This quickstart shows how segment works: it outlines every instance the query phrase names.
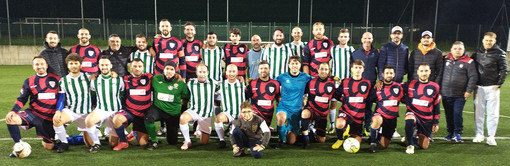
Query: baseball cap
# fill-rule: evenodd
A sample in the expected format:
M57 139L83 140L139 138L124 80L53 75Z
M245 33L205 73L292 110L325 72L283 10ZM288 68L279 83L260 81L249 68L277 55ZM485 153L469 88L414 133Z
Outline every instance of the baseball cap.
M396 31L400 31L402 34L403 30L402 27L398 26L396 26L391 29L391 33L395 33Z
M422 36L421 34L422 38L427 35L430 37L433 37L432 32L428 31L424 31L423 33L422 31Z

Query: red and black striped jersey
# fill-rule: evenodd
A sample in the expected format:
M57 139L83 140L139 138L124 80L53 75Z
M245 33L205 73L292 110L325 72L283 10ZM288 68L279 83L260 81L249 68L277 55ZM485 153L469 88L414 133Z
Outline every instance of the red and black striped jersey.
M185 77L186 67L186 65L184 59L184 55L182 52L182 42L178 39L175 37L166 38L162 37L158 37L160 38L155 38L153 44L153 48L155 49L156 55L155 63L156 63L154 74L156 75L158 74L162 74L164 69L164 65L167 60L171 60L177 64L179 65L180 72L181 76Z
M274 103L280 96L280 84L277 80L270 79L267 81L263 81L259 79L252 80L246 88L245 93L246 99L251 99L252 108L256 114L264 118L269 125L272 119L268 119L268 117L272 117L274 110Z
M383 84L382 88L379 90L375 89L377 88L372 89L372 96L371 94L372 101L376 102L376 105L375 112L380 114L382 116L387 119L393 119L399 116L399 104L402 100L404 96L404 92L401 84L396 82L391 83L393 84Z
M238 68L238 76L242 76L243 78L246 74L247 60L247 53L249 50L246 44L240 44L236 45L230 44L225 44L223 48L224 49L225 57L224 55L225 66L228 66L229 64L233 64L237 66Z
M355 80L352 78L347 78L342 81L340 86L336 90L335 95L337 99L343 103L339 111L340 112L344 113L348 116L352 118L356 123L362 124L364 118L366 105L370 92L372 86L369 80L363 78L360 80Z
M202 61L201 48L202 50L202 42L199 40L195 39L191 42L185 39L180 40L183 44L183 49L185 58L186 66L186 76L182 76L188 79L193 78L197 78L197 77L196 73L198 64Z
M330 77L325 78L327 79L322 79L319 77L316 78L311 80L307 83L305 90L305 93L308 94L308 100L306 106L307 107L312 109L313 110L309 110L314 113L314 115L321 117L327 117L329 108L329 103L330 101L334 96L336 90L335 87L335 80Z
M135 77L131 75L124 76L125 92L125 97L124 108L128 111L137 116L143 117L148 109L151 105L151 82L153 75L149 73L144 73L139 77Z
M82 59L82 65L81 70L82 72L91 73L98 73L99 69L98 68L99 59L101 58L101 52L99 48L91 44L84 46L78 44L71 48L69 53L75 53L79 54Z
M329 39L325 39L319 40L313 39L307 43L303 49L303 65L309 67L309 74L314 77L318 77L318 70L320 63L324 62L328 62L332 59L331 52L331 48L334 47L334 43Z
M434 82L430 81L426 83L423 83L417 80L413 80L405 83L403 87L405 92L406 98L407 111L413 112L420 120L425 121L432 121L433 124L436 125L439 123L440 111L440 99L441 97L439 93L440 92L440 88L438 84Z
M24 107L25 103L30 99L29 105L28 109L32 110L34 114L46 120L52 121L53 115L55 114L57 102L59 82L59 76L49 73L45 76L39 76L35 75L25 80L21 89L20 95L11 110L17 112Z

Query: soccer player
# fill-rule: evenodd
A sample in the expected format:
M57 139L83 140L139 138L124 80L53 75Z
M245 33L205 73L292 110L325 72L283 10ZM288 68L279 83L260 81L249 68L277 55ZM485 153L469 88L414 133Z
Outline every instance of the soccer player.
M202 42L194 37L196 33L196 27L194 23L190 22L186 22L184 26L184 33L186 36L186 38L181 40L183 44L183 48L186 64L186 73L185 77L187 83L189 79L193 78L197 78L196 69L197 71L197 66L202 60L202 56L201 52L202 46Z
M143 67L144 71L141 72L145 73L149 73L153 74L154 72L154 57L152 57L148 48L147 47L148 45L146 36L143 34L137 34L136 37L136 46L138 49L134 52L132 52L129 59L132 61L135 59L141 59L143 63Z
M362 77L362 72L363 74L365 64L360 60L355 60L350 64L351 70L351 78L347 78L343 80L340 85L336 90L335 95L343 104L339 110L339 114L336 120L336 132L338 139L332 146L332 149L337 149L343 144L344 140L343 134L349 124L350 129L349 134L361 142L361 138L363 127L363 122L367 100L369 96L371 87L372 87L370 81Z
M163 74L164 66L165 62L169 60L173 61L174 63L179 65L180 75L185 78L186 67L184 55L182 48L182 41L171 35L172 27L170 22L166 19L162 19L159 24L159 29L161 32L161 36L155 38L151 50L156 53L155 62L155 69L154 74Z
M395 81L393 81L395 76L395 68L390 65L386 65L383 69L382 77L384 78L382 87L379 89L375 88L371 90L370 100L376 102L376 107L372 119L370 139L370 145L369 152L375 153L375 150L380 128L382 126L382 134L380 138L380 143L384 149L388 147L394 132L396 128L399 108L399 102L403 99L404 93L403 89L401 84Z
M262 152L267 145L270 139L271 135L270 130L264 119L254 114L254 113L249 102L246 101L241 104L241 113L242 117L234 122L231 137L231 142L233 149L233 157L239 157L244 155L245 147L250 149L251 155L256 159L262 158Z
M261 61L263 50L261 46L261 39L259 35L256 34L251 37L251 41L252 49L247 53L248 65L248 71L247 73L249 78L254 79L255 79L259 78L258 71L258 67Z
M90 45L89 39L90 41L91 36L88 29L84 28L81 28L78 32L77 37L80 41L78 45L73 46L69 51L69 55L71 53L77 53L82 59L82 66L81 71L89 74L93 74L98 73L98 63L101 56L101 52L99 48L91 44Z
M324 33L325 31L323 22L317 22L313 24L313 31L314 38L308 42L305 46L303 50L303 72L307 73L314 77L318 77L318 68L320 63L325 62L329 63L332 57L331 54L331 49L334 45L330 39L324 39Z
M109 36L109 40L108 41L109 47L107 50L103 50L102 52L102 56L109 56L113 67L112 68L111 70L117 73L119 77L124 77L124 76L129 74L127 67L130 55L136 47L126 47L122 46L121 42L121 38L117 34L113 34Z
M301 41L301 36L302 38L303 33L301 28L296 26L292 29L291 36L293 37L293 41L289 43L286 43L285 45L291 48L293 52L292 56L293 55L296 55L301 57L301 61L303 61L303 49L307 43Z
M220 83L223 79L222 72L223 70L221 66L221 61L224 57L224 50L217 46L216 45L218 38L217 40L217 35L216 33L211 31L207 34L206 45L207 43L206 48L202 49L203 62L209 69L209 77L210 77L216 81Z
M332 62L332 71L331 76L333 76L335 80L342 80L350 77L350 66L349 66L352 61L351 56L355 49L351 46L347 45L350 39L349 29L341 29L338 38L339 44L331 48ZM331 101L329 113L330 126L329 127L328 133L333 133L335 128L334 124L336 117L337 100L334 97Z
M270 78L269 75L270 64L266 61L261 61L258 67L259 78L254 80L250 81L246 89L245 90L245 94L247 99L251 99L252 108L255 114L263 118L270 127L273 118L274 110L274 105L277 101L280 96L280 83L277 81Z
M290 71L282 74L275 79L280 83L281 87L281 99L278 104L276 113L277 119L277 128L279 135L280 140L276 148L279 149L284 145L284 143L294 144L296 140L296 135L300 127L299 123L301 118L301 113L303 102L303 98L306 84L310 81L312 77L305 73L299 71L301 66L300 57L296 56L291 56L289 59L288 64Z
M225 67L226 66L233 64L237 66L238 73L237 76L240 81L240 82L244 82L246 74L247 58L246 58L248 50L248 48L246 44L240 44L239 42L241 39L241 32L238 28L234 28L229 31L229 37L232 43L228 43L223 46L223 49L225 53L224 59L225 63Z
M173 145L177 143L177 139L179 124L179 118L181 114L181 99L188 99L191 97L185 82L180 79L178 74L176 74L177 64L170 60L164 63L164 74L155 75L152 80L152 85L154 96L154 102L145 115L144 120L145 126L150 137L150 141L146 147L147 150L153 150L158 147L158 141L156 135L155 121L165 121L166 125L167 133L166 139L169 144Z
M222 112L216 115L215 120L215 130L219 137L219 141L218 148L225 148L226 144L224 138L224 124L230 125L233 121L239 117L241 109L241 104L245 99L244 88L245 90L245 84L240 82L238 79L238 73L237 66L233 64L229 64L226 69L227 80L224 80L220 85L219 94L215 100L221 100Z
M53 127L56 134L62 143L57 150L58 154L64 152L69 149L66 130L63 124L69 124L75 121L79 132L80 131L85 131L86 127L85 122L86 117L92 110L91 97L89 88L90 84L89 76L86 73L80 72L82 59L77 53L71 53L66 58L66 63L70 73L64 77L61 78L59 82L59 92L56 112L53 118ZM85 144L92 147L92 140L86 131L84 132Z
M301 114L301 129L304 136L303 143L303 148L307 147L310 141L309 134L310 123L313 121L315 123L314 127L316 130L317 141L321 143L325 142L326 136L327 119L328 113L329 103L334 96L335 92L335 85L336 81L331 77L329 76L330 70L329 63L324 62L319 65L319 77L315 78L311 80L306 84L305 93L308 94L308 100L306 103L306 105Z
M124 109L114 115L113 120L113 124L117 135L119 139L119 143L112 149L117 151L129 147L128 140L125 134L125 128L131 123L133 123L133 132L135 132L137 136L137 140L140 146L144 146L147 144L149 135L147 133L144 123L144 117L147 111L151 105L151 91L151 82L153 75L149 73L144 73L144 68L145 64L141 59L137 58L132 61L131 66L132 75L128 75L123 77L124 85L125 89L124 94ZM135 137L130 137L133 139Z
M408 145L406 151L407 154L414 154L414 145L416 144L423 149L427 149L431 139L431 133L436 133L440 127L438 126L440 113L440 98L441 98L438 84L428 79L431 73L430 65L426 63L421 63L417 69L417 73L419 80L412 80L404 84L404 92L406 96L405 100L407 107L407 112L405 118L405 132ZM413 135L416 128L418 137L417 141Z
M189 133L189 124L193 125L193 123L197 122L196 132L199 136L202 144L207 144L211 133L212 121L212 113L214 109L214 100L215 94L218 89L218 83L213 79L208 77L209 72L207 66L201 62L197 67L197 78L190 79L187 86L190 91L191 95L190 101L190 108L181 114L180 119L179 125L185 141L181 147L181 150L187 150L191 145L191 141Z
M283 30L278 28L274 30L273 36L274 44L264 49L264 52L261 58L262 60L266 60L270 65L270 78L274 79L278 77L279 75L283 73L288 72L288 68L287 63L288 59L293 55L292 49L289 47L285 45L283 45L284 38L284 34Z
M7 128L14 142L17 143L22 141L18 125L25 129L30 128L35 126L37 136L42 137L43 138L42 145L47 150L53 149L54 145L54 137L55 133L53 127L52 118L55 113L58 93L58 82L59 78L58 76L47 72L48 67L45 59L40 56L34 56L32 66L37 75L32 76L25 80L21 89L21 93L14 105L5 118L7 124ZM27 109L20 112L21 110L29 99L30 99L29 105ZM13 153L9 156L13 157Z
M60 40L58 35L57 32L52 30L47 33L46 36L44 45L45 49L44 50L40 52L39 56L43 57L47 60L48 64L48 73L50 73L60 76L58 77L63 77L67 75L68 73L65 60L66 56L67 56L68 52L67 50L61 47Z
M124 89L124 85L120 77L112 77L112 64L108 56L102 56L99 62L99 66L101 73L98 77L91 81L90 89L96 93L97 97L97 106L92 112L88 114L85 121L86 125L86 131L90 136L92 140L94 145L89 149L90 153L97 153L100 149L101 145L98 137L96 132L97 128L96 129L97 124L101 124L106 123L105 133L109 133L110 137L109 141L111 146L116 146L118 139L118 137L114 130L112 119L115 113L116 113L122 109L121 98L121 93Z

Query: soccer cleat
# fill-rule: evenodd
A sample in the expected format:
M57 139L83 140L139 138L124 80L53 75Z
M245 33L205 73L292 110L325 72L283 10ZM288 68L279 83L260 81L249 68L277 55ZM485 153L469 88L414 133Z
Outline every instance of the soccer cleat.
M157 131L157 135L160 136L166 133L167 132L166 127L162 127Z
M449 134L445 137L444 138L445 141L451 141L455 138L453 134L449 133L451 134Z
M487 144L490 146L497 146L497 144L495 140L494 136L491 136L487 137Z
M463 143L464 141L462 138L460 134L455 134L455 141L458 143Z
M240 148L239 149L237 152L234 152L233 157L240 157L245 155L244 149Z
M345 139L349 137L350 127L351 126L347 126L347 127L343 134L343 138Z
M412 145L408 145L406 151L407 154L414 154L414 146Z
M366 128L362 131L364 131L363 134L365 136L370 137L370 133L371 135L370 130L371 129L366 129Z
M375 152L376 146L376 144L375 143L371 143L369 148L369 152L371 153L375 153L376 151Z
M476 135L476 137L471 141L475 143L480 143L484 140L484 136L482 135Z
M14 152L13 152L9 154L9 157L12 158L16 158L16 154L15 156Z
M92 146L89 151L91 153L97 153L100 149L101 145L97 144L96 144Z
M190 142L184 141L182 147L181 145L181 150L183 150L184 151L189 149L190 146L191 148L192 143Z
M219 141L218 146L217 148L220 149L226 148L226 143L223 139L223 141Z
M132 131L126 136L127 142L131 142L131 141L135 140L134 131Z
M118 145L113 148L113 150L118 151L124 149L124 148L128 148L129 146L130 145L126 142L119 142Z
M344 141L345 140L338 140L330 147L333 149L339 149L342 145Z
M151 150L151 151L157 148L158 148L158 142L149 142L146 147L147 150Z
M327 134L334 134L335 132L335 127L333 126L329 128L327 132Z
M275 149L282 149L284 146L285 142L280 141L280 143L279 141L275 147Z
M58 145L57 152L58 153L62 153L68 150L69 148L69 144L67 143L62 143L59 147Z
M394 133L393 132L392 138L398 138L402 136L397 132L397 131L396 129Z

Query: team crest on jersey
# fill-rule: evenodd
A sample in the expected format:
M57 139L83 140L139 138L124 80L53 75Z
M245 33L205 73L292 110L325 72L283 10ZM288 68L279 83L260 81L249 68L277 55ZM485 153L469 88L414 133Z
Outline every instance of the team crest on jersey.
M273 93L275 89L274 87L269 87L270 94L271 93Z
M333 87L329 86L327 88L328 93L332 93L331 92L333 89Z
M255 133L256 133L257 129L258 129L258 125L252 125L251 128L252 132Z
M51 88L54 88L56 84L56 82L54 81L50 81L48 82Z
M397 88L393 88L393 92L396 94L400 93L399 92L399 89Z
M175 43L169 43L169 45L172 49L173 48L175 47Z
M172 86L176 89L178 89L178 84L176 83Z
M432 89L427 89L427 93L429 96L433 94L434 90Z
M244 53L245 49L244 47L239 47L239 51L242 53Z
M195 51L199 51L199 46L194 46Z
M171 86L168 86L169 91L170 90L173 90L174 88L174 87L170 85Z
M141 79L140 82L143 86L144 85L146 84L146 79Z
M328 43L327 42L323 42L322 44L324 48L327 48L328 47Z
M367 89L367 86L361 86L362 93L363 91L364 93Z
M94 55L94 51L91 50L87 52L89 56L93 56Z

